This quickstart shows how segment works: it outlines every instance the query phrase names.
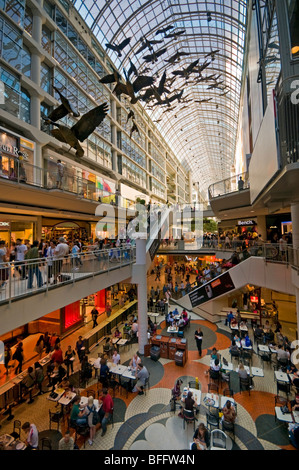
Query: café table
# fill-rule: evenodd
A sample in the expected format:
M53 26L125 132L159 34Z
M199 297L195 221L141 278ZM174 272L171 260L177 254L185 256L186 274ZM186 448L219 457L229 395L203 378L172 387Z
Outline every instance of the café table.
M116 345L115 344L117 343L119 343L117 342L121 339L119 338L116 337L112 338L112 344Z
M228 363L226 366L224 363L222 363L221 368L226 371L233 371L233 365L232 363Z
M234 325L230 325L231 330L239 330L239 328L238 324Z
M0 445L3 446L4 450L5 449L16 439L14 437L8 434L4 434L0 436Z
M67 406L73 401L76 396L76 393L74 392L69 391L67 392L61 396L61 397L58 401L58 403L62 405L62 410L63 408L63 406Z
M264 377L264 373L262 369L260 368L255 367L251 367L251 372L252 376L263 377Z
M294 411L292 412L294 420L296 424L299 424L299 411Z
M147 315L154 318L154 323L157 324L157 319L160 315L159 313L151 312L147 312Z
M176 332L177 334L179 330L178 327L169 327L168 326L167 333L170 333L173 337Z
M219 408L219 396L215 394L211 393L207 393L205 396L204 401L205 405L209 407Z
M126 346L128 344L128 340L126 339L120 339L117 344L117 348L119 348L119 346Z
M283 407L275 407L275 412L276 418L280 421L288 423L293 423L293 418L292 413L282 413L281 408Z
M245 325L239 327L240 331L248 332L248 327Z
M116 375L120 376L126 371L127 367L119 364L120 365L118 365L111 363L112 364L108 363L111 365L108 365L109 369L110 369L110 373Z
M268 346L259 344L258 347L258 348L260 351L269 353L270 351Z
M275 371L275 376L276 380L287 383L289 383L289 378L288 374L280 371Z
M58 402L61 397L62 397L65 392L65 389L61 388L57 388L53 390L55 391L53 392L51 392L47 398L47 399L51 401ZM54 397L50 396L53 394L51 393L55 393L57 395Z

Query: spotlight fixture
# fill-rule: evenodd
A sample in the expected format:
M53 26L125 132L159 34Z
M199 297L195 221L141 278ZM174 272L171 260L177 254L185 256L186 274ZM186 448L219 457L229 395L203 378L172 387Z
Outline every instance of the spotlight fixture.
M211 12L209 11L207 11L207 21L210 22L212 21L211 14Z

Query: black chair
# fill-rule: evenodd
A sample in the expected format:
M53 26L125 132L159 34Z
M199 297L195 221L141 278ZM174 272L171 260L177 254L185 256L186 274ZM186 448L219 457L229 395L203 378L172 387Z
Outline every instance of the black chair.
M220 378L221 376L221 382L226 383L228 388L230 389L230 380L231 376L229 371L225 371L227 372L222 372Z
M244 365L246 360L247 363L247 359L249 361L249 365L253 364L252 363L252 360L253 350L251 350L243 349L241 353L241 354L243 361Z
M242 389L244 389L248 391L250 396L250 388L251 386L250 381L250 377L244 378L239 377L239 381L240 393L242 393Z
M267 353L263 352L264 353L260 354L260 360L261 358L263 369L264 367L264 363L266 363L270 365L270 367L272 362L271 353Z
M219 386L214 383L209 383L208 386L208 393L212 393L210 392L214 393L212 392L219 394Z
M284 372L288 371L287 370L287 367L289 363L289 360L287 359L277 359L277 363L276 363L278 371L280 369Z
M150 374L149 372L149 376L146 380L145 378L145 383L144 387L141 387L145 394L146 396L146 389L149 390L150 388Z
M120 383L113 377L112 376L109 380L108 385L108 389L112 389L113 394L113 398L115 398L115 392L116 390L120 391Z
M195 421L197 421L197 419L194 413L194 411L183 409L183 426L185 430L185 423L187 423L188 424L193 422L194 430L195 432Z
M88 425L82 426L78 425L76 426L75 443L77 443L77 439L79 435L80 436L83 438L84 442L84 447L85 449L85 444L86 440L90 435L90 430Z
M211 369L209 370L209 374L210 380L211 380L218 383L218 388L220 384L220 371L215 371Z
M206 413L207 427L211 432L212 428L216 428L219 429L219 413L218 416L211 413Z
M57 425L57 429L59 432L59 426L60 422L63 418L63 415L60 410L60 412L54 412L54 413L49 410L49 426L50 430L52 429L51 426L52 423L56 423Z
M198 389L199 389L199 382L193 381L194 380L188 382L188 384L189 388Z
M224 389L222 393L223 396L225 396L233 398L234 394L233 390L228 388L226 389Z
M282 392L286 394L287 400L290 393L290 391L291 385L292 384L277 380L276 382L277 388L277 395L279 395L279 392Z
M17 420L14 420L13 427L13 432L9 434L16 439L20 439L21 433L21 421Z
M234 358L238 360L238 362L240 361L241 353L239 350L232 350L230 351L231 359L231 363L233 359Z
M225 421L226 420L222 420L222 430L225 432L229 432L233 434L233 438L235 441L235 427L234 423Z
M289 402L287 398L282 397L278 395L276 396L275 397L275 407L280 407L287 406L289 409L288 403L289 405ZM275 421L277 421L276 412L275 414Z
M52 450L52 443L50 439L45 437L41 439L41 450Z

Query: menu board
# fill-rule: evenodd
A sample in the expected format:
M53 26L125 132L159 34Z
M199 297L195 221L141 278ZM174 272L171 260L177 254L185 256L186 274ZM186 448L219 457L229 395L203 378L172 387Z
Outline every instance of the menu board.
M216 278L210 281L204 285L196 289L189 294L190 301L193 308L203 303L213 299L234 289L235 287L230 275L229 272L225 272Z

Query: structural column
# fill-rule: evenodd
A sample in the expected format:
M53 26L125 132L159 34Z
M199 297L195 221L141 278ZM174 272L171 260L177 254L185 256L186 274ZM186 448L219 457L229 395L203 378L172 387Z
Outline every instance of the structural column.
M138 279L138 337L139 353L143 355L145 345L148 344L147 331L148 327L147 310L147 280L146 257L146 239L139 238L141 239L136 239L136 258L135 269L136 279Z

